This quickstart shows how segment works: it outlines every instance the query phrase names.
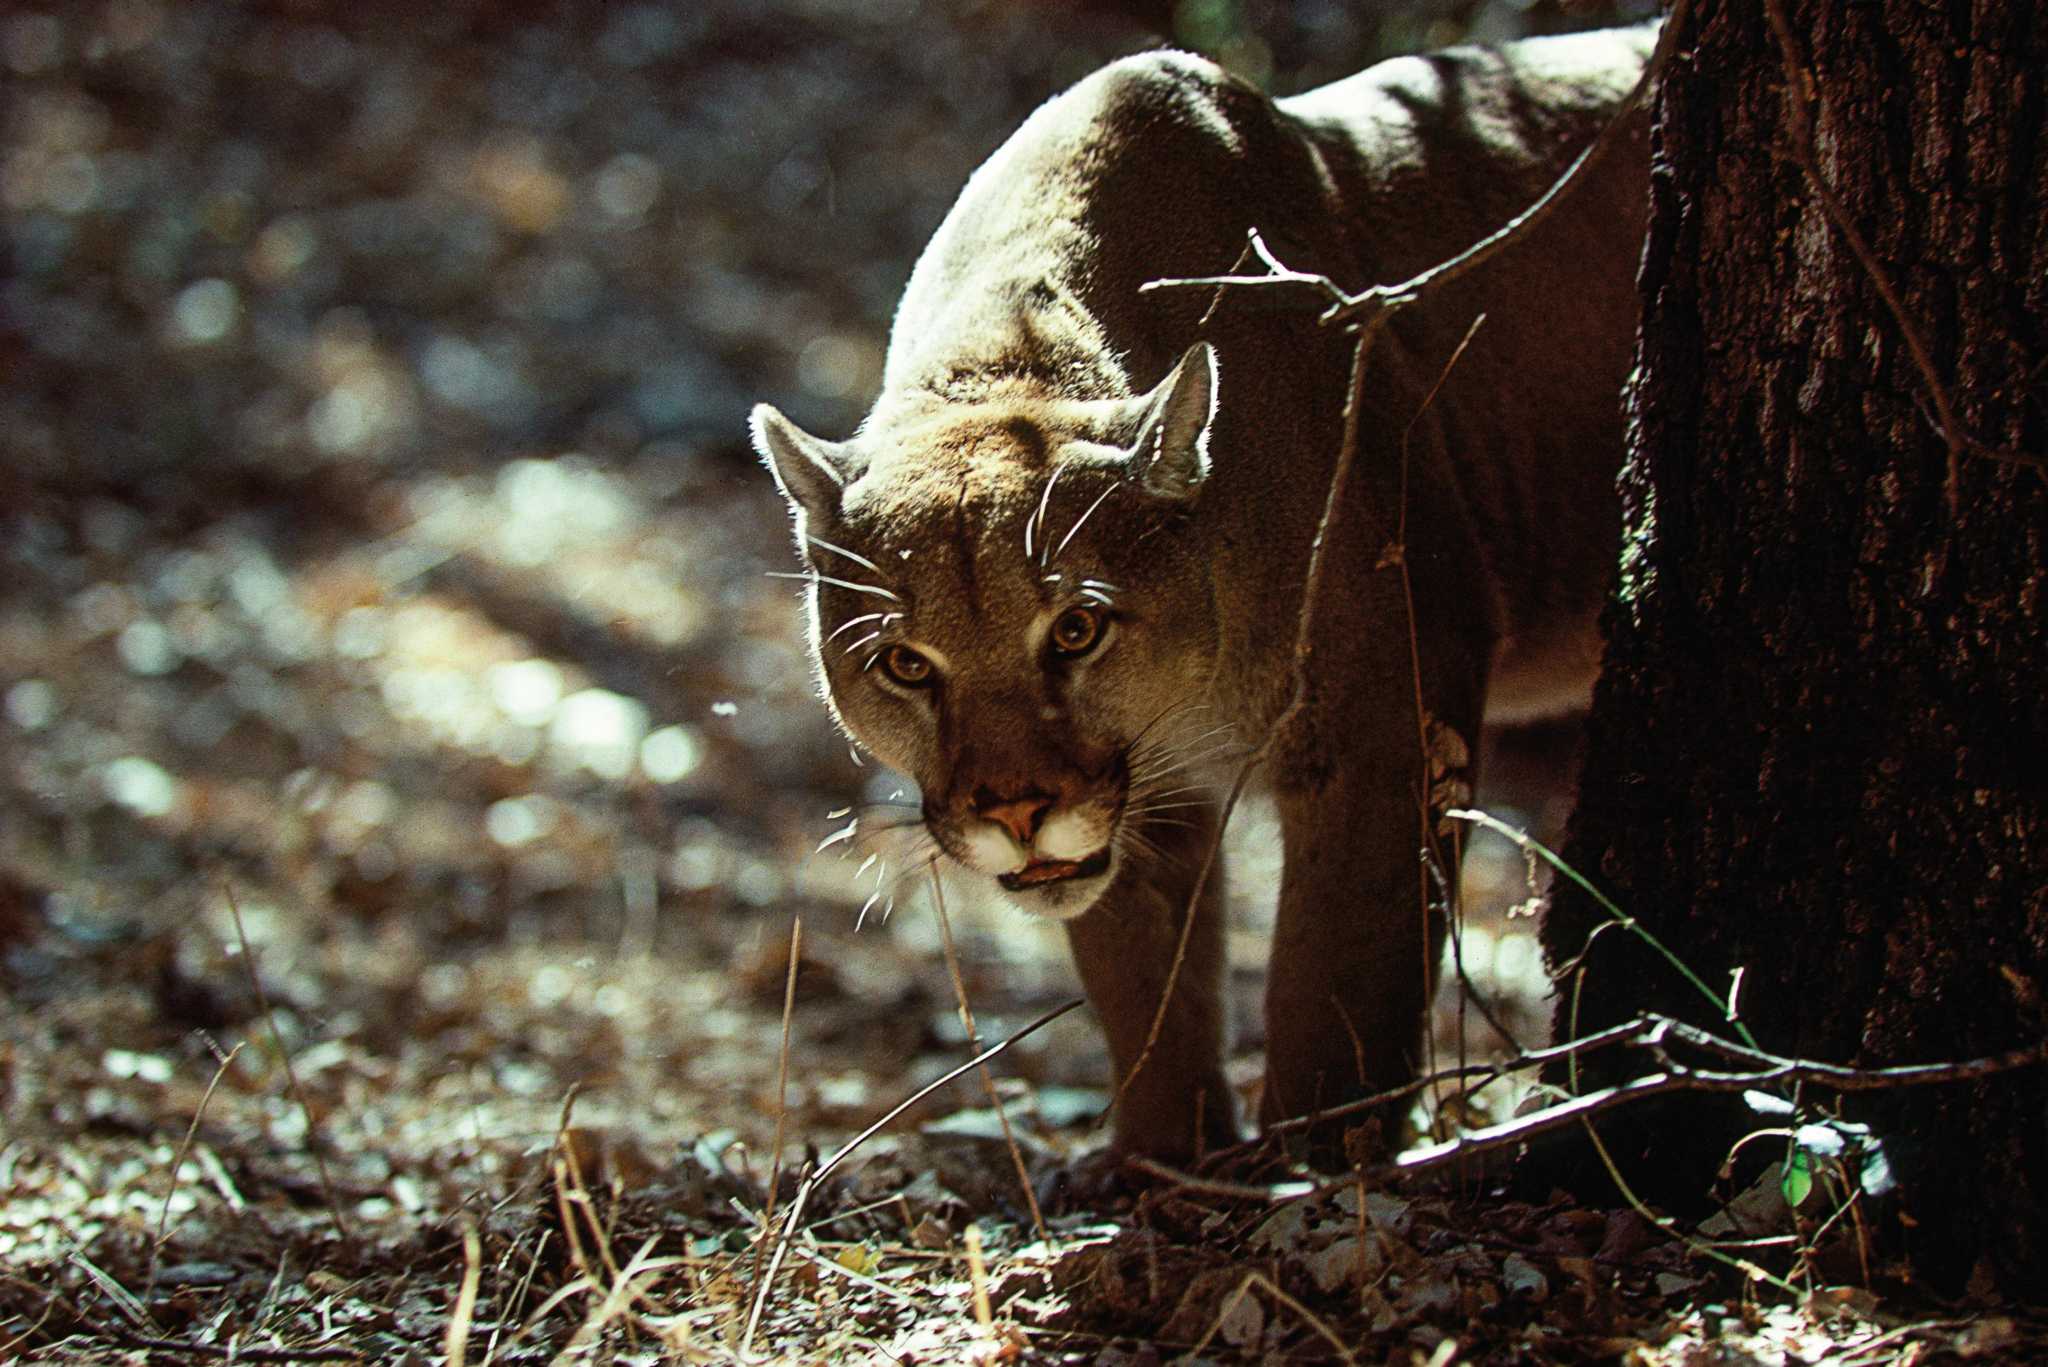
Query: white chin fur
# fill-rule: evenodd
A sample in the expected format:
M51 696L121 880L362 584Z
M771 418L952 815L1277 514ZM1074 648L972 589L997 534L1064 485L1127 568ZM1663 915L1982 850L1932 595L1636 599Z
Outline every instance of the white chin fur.
M1092 808L1060 810L1051 815L1037 835L1034 845L1035 850L1041 857L1058 860L1080 860L1092 855L1106 843L1109 833L1106 822L1100 813Z
M992 823L978 822L963 835L963 862L977 872L990 876L1012 871L1022 866L1026 857L1024 850L1007 832Z

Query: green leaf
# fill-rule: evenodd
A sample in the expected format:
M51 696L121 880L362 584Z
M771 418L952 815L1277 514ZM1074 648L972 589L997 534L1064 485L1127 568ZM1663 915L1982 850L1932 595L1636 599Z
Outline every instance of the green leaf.
M1810 1156L1803 1150L1795 1149L1786 1162L1781 1180L1781 1192L1788 1206L1796 1210L1805 1202L1814 1185Z

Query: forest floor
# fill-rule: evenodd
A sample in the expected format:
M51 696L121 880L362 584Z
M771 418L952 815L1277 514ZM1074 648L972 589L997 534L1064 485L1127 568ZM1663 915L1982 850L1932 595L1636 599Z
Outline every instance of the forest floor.
M1513 1198L1485 1167L1325 1183L1256 1149L1094 1210L1033 1206L1048 1176L1099 1146L1107 1057L1085 1012L1065 1016L899 1118L808 1191L792 1238L777 1240L809 1164L972 1055L955 985L983 1042L1003 1040L1073 992L1057 934L952 893L957 978L924 889L882 833L818 848L897 781L854 765L818 708L797 630L782 509L743 448L745 402L766 395L818 430L847 431L878 374L880 338L909 259L961 178L1037 98L1137 40L1096 8L928 7L913 38L903 5L799 5L407 6L119 1L0 14L0 200L10 260L0 327L0 1362L722 1362L1163 1361L1781 1363L2048 1359L2048 1329L1984 1301L1939 1305L1870 1267L1775 1246L1750 1250L1791 1292L1708 1263L1635 1210ZM1460 961L1477 997L1523 1047L1543 1041L1549 1011L1519 855L1479 838L1468 853ZM1253 808L1233 829L1235 1080L1256 1087L1262 934L1276 872L1270 816ZM1305 83L1430 36L1425 15L1395 33L1305 5L1294 27L1236 50ZM1570 737L1550 734L1496 757L1490 803L1553 832ZM1513 1052L1466 995L1447 988L1430 1038L1439 1063ZM1419 1110L1425 1131L1508 1116L1519 1090Z

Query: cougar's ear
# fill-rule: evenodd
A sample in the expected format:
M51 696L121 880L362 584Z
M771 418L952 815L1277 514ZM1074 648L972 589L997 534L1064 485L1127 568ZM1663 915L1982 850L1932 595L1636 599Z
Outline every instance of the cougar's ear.
M1186 351L1172 371L1150 392L1134 402L1143 415L1131 456L1134 474L1140 485L1155 496L1177 500L1192 500L1210 472L1209 435L1217 409L1218 367L1214 348L1208 342L1197 342Z
M846 444L829 442L806 433L771 405L763 403L751 410L750 426L753 444L794 511L802 513L812 526L830 522L838 512L844 488L856 475Z

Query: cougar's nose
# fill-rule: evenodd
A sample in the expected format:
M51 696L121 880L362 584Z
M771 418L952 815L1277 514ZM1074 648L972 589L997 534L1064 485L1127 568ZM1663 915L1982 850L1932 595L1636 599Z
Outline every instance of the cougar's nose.
M1005 797L985 787L975 790L970 807L977 817L1002 826L1022 845L1029 845L1053 804L1053 797L1033 789L1014 796Z

